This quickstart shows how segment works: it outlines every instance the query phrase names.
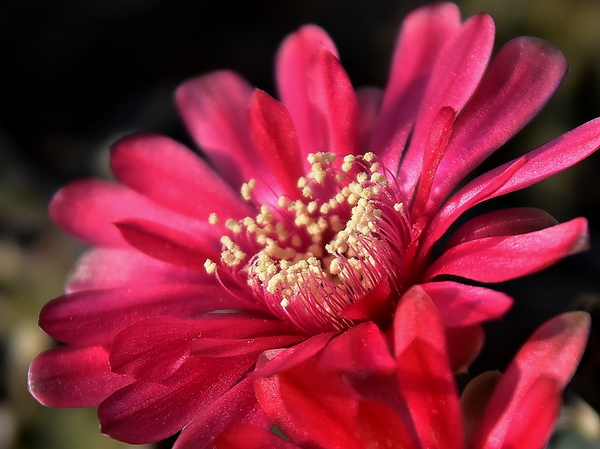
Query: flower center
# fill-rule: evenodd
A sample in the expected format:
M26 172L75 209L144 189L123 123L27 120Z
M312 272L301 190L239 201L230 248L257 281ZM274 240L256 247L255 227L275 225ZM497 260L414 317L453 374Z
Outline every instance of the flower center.
M238 221L228 220L225 225L233 232L222 238L223 250L219 264L208 259L205 266L209 273L223 269L245 286L277 316L310 334L326 331L346 329L353 324L356 314L347 313L350 307L362 301L381 303L389 302L402 288L403 256L410 241L410 223L397 189L390 184L372 152L361 156L347 156L341 161L336 161L336 155L329 153L309 154L311 169L308 175L297 180L302 199L294 200L281 196L276 205L262 204L258 215ZM243 186L242 194L246 200L252 199L252 189L257 185L254 180ZM216 223L217 217L213 215L210 222Z

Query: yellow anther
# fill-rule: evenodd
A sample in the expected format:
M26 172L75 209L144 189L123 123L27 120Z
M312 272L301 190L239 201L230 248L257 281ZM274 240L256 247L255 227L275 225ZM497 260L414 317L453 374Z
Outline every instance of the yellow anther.
M216 213L211 213L208 218L209 225L210 224L214 225L218 222L218 218Z
M207 259L204 264L204 267L207 273L209 274L213 274L215 273L217 268L217 264L211 260L209 259Z

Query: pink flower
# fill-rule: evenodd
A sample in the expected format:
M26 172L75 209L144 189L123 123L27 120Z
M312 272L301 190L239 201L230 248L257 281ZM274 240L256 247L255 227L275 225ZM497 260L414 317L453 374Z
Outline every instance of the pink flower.
M68 283L66 294L48 303L40 314L40 327L65 346L44 352L32 362L29 379L31 393L43 404L62 407L98 407L103 433L130 443L156 442L184 428L175 448L202 447L233 422L268 425L268 418L257 405L250 378L284 371L321 352L332 368L369 373L394 369L385 356L387 332L399 299L413 285L420 284L440 311L449 340L453 368L465 368L483 344L480 323L503 315L513 300L500 292L444 279L449 275L490 284L533 273L587 246L587 224L582 217L560 225L547 214L536 209L510 209L479 216L457 230L439 257L432 259L433 247L462 213L485 200L529 186L580 161L600 146L600 121L594 120L519 158L478 177L454 193L465 177L483 160L525 125L553 93L567 69L563 56L550 44L531 38L516 39L503 46L488 67L494 32L492 18L482 13L462 23L456 5L443 3L417 9L404 21L386 89L368 88L354 91L327 33L315 26L305 26L285 40L276 58L279 102L229 71L216 72L184 83L177 91L176 101L188 129L211 164L173 140L159 135L136 135L122 139L112 147L111 166L120 183L96 180L77 181L58 192L49 209L54 220L70 234L95 245L82 259ZM266 350L271 360L255 371L256 359ZM369 351L355 355L357 343L368 345Z
M504 373L490 371L477 376L467 386L460 399L452 371L446 345L443 324L434 304L422 288L416 286L405 295L396 312L393 343L396 368L392 375L347 381L337 372L319 370L314 362L307 362L284 373L255 380L256 393L262 407L289 441L284 440L267 430L247 424L236 425L216 438L218 449L291 449L295 448L362 449L369 447L424 449L543 449L550 438L560 411L563 390L573 374L585 348L590 328L590 316L584 312L571 312L560 315L543 324L522 347Z

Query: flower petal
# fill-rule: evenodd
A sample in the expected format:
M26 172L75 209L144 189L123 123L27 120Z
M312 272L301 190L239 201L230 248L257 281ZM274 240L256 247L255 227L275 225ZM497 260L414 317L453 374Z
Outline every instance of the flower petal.
M52 219L71 235L90 243L106 246L128 246L118 229L114 226L114 222L129 218L137 218L150 220L160 223L168 223L179 229L195 234L202 233L205 226L200 222L173 212L154 203L136 192L122 185L100 180L83 180L73 182L57 192L51 202L49 211Z
M397 373L399 393L404 398L422 447L435 447L447 449L462 449L462 435L457 430L462 428L457 389L450 365L443 325L432 301L421 287L415 286L408 290L401 298L394 318L394 342L397 361Z
M179 86L175 96L178 108L191 135L206 153L224 179L236 190L240 189L243 183L253 179L263 180L268 185L277 185L275 179L261 159L256 157L256 150L250 137L247 113L253 90L245 80L235 73L228 71L218 71L188 81ZM269 192L262 192L263 186L259 185L256 192L266 193L269 197Z
M290 116L285 106L278 102L263 91L256 89L252 98L249 111L250 134L255 145L266 164L278 180L283 189L282 193L293 199L300 199L300 193L297 184L300 177L304 176L303 163L295 130Z
M332 339L319 354L316 362L318 367L331 370L362 376L378 373L391 373L395 368L396 363L390 352L390 348L386 338L378 327L372 322L367 322L353 327L342 334Z
M463 373L467 372L470 366L479 354L484 345L485 338L485 334L481 325L476 324L470 326L446 328L446 337L448 346L448 350L452 371L455 373Z
M308 78L309 66L314 55L321 49L327 50L337 57L337 51L333 42L326 32L318 26L312 25L302 26L297 32L288 36L281 45L276 58L276 77L279 96L291 115L293 121L304 160L309 153L315 153L323 150L324 139L321 118L315 115L313 104L309 101L308 90Z
M65 407L72 408L97 406L107 397L115 391L131 383L134 379L110 372L107 350L101 347L69 348L63 347L48 350L38 355L33 361L29 369L28 380L29 391L40 403L52 407Z
M143 253L156 259L189 269L205 272L204 265L207 259L219 260L221 251L221 245L217 237L212 235L215 230L208 223L203 231L195 234L184 233L178 228L165 225L148 220L132 219L117 221L115 225L129 244Z
M435 180L434 194L427 210L434 210L460 181L494 151L503 144L533 118L554 93L567 70L566 58L552 45L542 40L529 37L523 37L512 40L503 46L493 60L474 94L457 120L452 138Z
M359 152L362 153L369 151L369 142L378 119L378 114L380 109L383 96L383 91L381 88L368 86L370 87L361 87L356 90L359 112Z
M158 204L182 214L207 221L211 213L236 219L240 219L252 214L252 208L242 201L241 197L197 155L181 144L167 137L158 135L132 135L119 140L111 149L111 168L119 180L133 189L150 198ZM211 202L205 199L211 197Z
M465 242L450 249L441 255L429 268L424 277L429 280L441 274L458 276L482 282L500 282L534 273L551 265L565 257L587 249L588 241L587 221L581 217L568 222L537 231L518 235L489 237Z
M371 150L380 157L386 167L393 171L397 170L401 155L413 125L433 69L442 47L460 28L461 23L460 12L455 4L442 2L424 6L413 11L404 19L394 53L388 83L385 90L379 118L372 134Z
M549 410L554 407L551 403L555 399L554 392L563 390L573 374L585 348L590 330L591 320L586 312L568 312L553 318L542 325L527 341L517 354L505 372L487 406L481 421L475 447L484 449L501 448L505 439L519 436L524 429L519 425L511 426L520 416L530 416L538 411L540 394L550 394ZM550 431L549 427L552 423L549 415L543 415L545 419L533 427L543 424L536 432L546 433ZM555 382L553 386L544 380L534 387L540 378ZM511 429L516 434L509 435Z
M472 17L465 22L460 29L443 47L433 69L428 86L420 107L410 144L403 159L401 168L398 173L402 191L410 198L412 194L422 169L423 161L431 126L439 110L444 107L450 107L455 111L460 112L480 81L488 62L493 45L495 29L493 19L488 15L484 13Z
M216 436L233 425L247 426L252 428L262 437L259 441L263 445L270 439L269 435L274 438L279 438L266 430L272 426L271 422L259 406L255 397L252 379L246 378L232 388L219 398L211 405L204 410L189 423L178 437L172 449L192 449L214 447ZM255 447L258 442L253 440L251 435L245 434L240 447ZM223 446L223 440L219 438L217 447L232 447L232 440L227 440L228 444Z
M49 334L59 341L78 346L109 344L117 333L127 326L141 319L155 316L191 317L207 311L229 309L263 310L259 305L244 301L240 296L226 291L215 279L212 283L201 285L155 285L84 291L59 297L46 304L40 313L39 325Z
M215 441L217 449L301 449L301 448L266 430L249 424L240 424L227 430L216 437ZM177 445L173 449L178 449ZM192 448L198 446L189 446Z
M79 291L141 285L172 284L201 284L210 280L215 275L209 275L195 270L191 270L154 259L134 249L118 248L93 247L82 256L77 263L75 270L69 277L66 287L66 293L74 293Z
M482 287L477 287L450 281L424 283L421 286L430 297L438 310L443 323L445 327L469 326L502 317L510 308L513 302L511 297L503 293Z
M223 395L236 384L254 362L254 357L233 357L225 364L222 359L206 359L190 357L170 376L159 382L147 382L137 381L115 392L100 404L98 412L102 432L112 438L131 444L143 444L157 441L167 438L183 428L199 413Z
M324 147L318 151L325 151L343 156L349 154L355 154L358 149L358 125L359 115L357 98L349 78L337 57L328 50L322 49L314 55L309 66L308 81L308 89L309 101L314 105L314 111L322 120L324 127Z

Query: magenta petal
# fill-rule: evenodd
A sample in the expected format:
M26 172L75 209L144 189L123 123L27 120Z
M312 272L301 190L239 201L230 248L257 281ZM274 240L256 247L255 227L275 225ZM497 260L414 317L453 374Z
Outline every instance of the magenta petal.
M420 285L430 297L438 310L444 326L449 327L469 326L502 317L510 308L513 302L511 297L503 293L494 290L448 281L442 282L431 282Z
M544 41L528 37L513 39L503 46L493 60L473 96L457 120L453 136L435 181L434 197L428 210L434 210L458 183L480 163L530 121L548 100L556 89L566 72L567 66L566 59L555 47Z
M50 205L50 214L54 221L70 234L89 243L107 246L127 246L120 232L112 223L128 218L136 218L147 219L162 223L170 223L177 228L194 233L201 232L203 225L198 221L178 214L161 207L134 191L124 186L101 180L85 180L73 182L56 193Z
M192 317L206 311L230 309L262 310L259 306L245 301L238 296L225 291L215 280L212 284L200 285L155 285L84 291L59 297L46 304L40 313L39 325L50 335L60 341L78 346L109 344L117 333L125 327L141 319L155 316Z
M510 437L508 433L512 423L516 421L520 415L530 415L539 404L535 399L535 395L546 390L552 392L553 388L544 381L531 390L535 383L540 379L547 379L554 382L559 391L565 387L573 374L586 346L591 324L590 316L584 312L569 312L558 316L543 324L527 341L517 354L505 372L487 406L481 421L475 446L483 449L502 448L504 439ZM541 424L548 426L552 423L550 419L545 419ZM518 433L520 429L517 424L512 430ZM540 429L541 433L549 430L547 429ZM526 398L530 394L534 394L532 398ZM548 405L553 408L552 401Z
M468 241L488 237L514 235L537 231L556 225L558 222L549 214L543 210L532 208L512 208L493 211L479 216L469 221L460 227L452 236L446 247L449 248Z
M201 284L207 282L211 283L212 275L170 264L154 259L134 249L122 248L116 248L94 247L89 250L80 258L74 271L69 277L66 287L66 293L74 293L79 291L141 285L168 284Z
M448 449L463 449L461 416L457 390L448 355L443 325L431 300L421 287L415 285L403 295L398 306L394 321L394 340L397 359L397 373L399 393L404 398L422 447L436 447Z
M91 407L99 405L103 400L115 391L131 383L133 379L110 372L108 353L103 347L68 348L60 347L48 350L38 355L33 361L29 369L28 380L29 391L39 402L47 406L72 408L79 407Z
M438 112L444 107L450 107L455 111L460 112L480 81L488 62L493 45L495 28L492 18L486 14L480 14L469 18L444 46L441 51L432 72L430 81L420 107L410 144L402 161L402 167L398 174L400 178L401 188L410 198L423 166L423 156L426 151L426 146L431 127Z
M332 339L319 354L317 360L317 367L362 376L392 372L395 368L396 363L391 353L387 339L378 327L372 322L367 322L351 328L342 334Z
M255 377L267 377L277 373L285 371L311 358L321 351L329 341L335 334L332 332L315 335L303 342L286 349L274 351L266 351L262 356L256 369L250 374Z
M379 118L372 135L371 150L376 153L390 170L396 171L404 147L415 119L434 65L437 60L441 48L460 27L461 22L458 7L451 3L436 3L421 7L410 13L403 22L394 53L388 84L385 90Z
M446 328L446 336L452 371L455 373L462 373L467 372L469 367L479 354L484 344L485 338L485 334L481 325L476 324L469 326Z
M308 95L308 76L309 66L314 55L320 50L327 50L337 56L337 52L334 43L325 31L316 25L307 25L287 37L282 44L278 52L276 60L277 84L280 98L288 110L294 123L302 154L304 158L310 153L318 152L323 150L324 139L321 118L316 116Z
M297 199L301 196L297 184L300 177L304 176L303 163L295 130L290 116L285 106L278 102L263 91L257 89L253 95L249 110L250 134L265 163L278 180L283 189L282 193L293 199Z
M324 148L320 150L340 155L355 154L358 149L358 127L359 115L357 98L349 78L340 62L330 51L323 49L316 53L309 67L308 80L308 89L309 99L314 107L315 112L323 121L325 136Z
M186 268L205 272L204 265L207 259L219 260L221 251L221 245L218 239L210 235L215 229L209 229L210 225L206 224L206 232L192 235L172 227L146 220L129 219L116 222L115 225L129 244L143 253L162 261Z
M369 143L373 130L377 123L378 115L383 96L383 89L376 87L363 87L356 90L359 112L359 153L366 153L369 149Z
M537 231L518 235L490 237L465 242L450 249L441 255L431 266L424 277L430 279L442 274L458 276L482 282L500 282L530 274L543 269L555 263L566 256L585 250L588 246L588 240L587 221L581 217L568 222Z
M240 424L227 430L216 437L215 441L217 449L302 449L267 430L248 424ZM196 446L190 446L190 449L198 447ZM176 443L175 449L179 449Z
M160 382L147 382L137 381L115 392L100 404L98 412L102 432L112 438L131 444L144 444L167 438L183 428L199 413L219 398L235 385L254 362L254 358L240 357L230 358L226 364L220 359L205 359L190 357L170 376Z
M274 438L279 438L266 430L271 428L272 424L258 404L255 397L253 384L251 379L246 378L232 388L219 398L211 405L204 410L189 423L178 437L172 449L192 449L214 447L214 440L217 435L234 425L242 423L256 430L261 436L260 443L264 445L269 439L268 435ZM255 447L248 435L244 435L243 442L250 445L245 447ZM221 448L221 443L216 445ZM226 447L236 447L234 446L222 446Z
M227 357L253 353L257 354L269 349L274 349L286 347L299 343L304 340L301 336L275 336L251 338L231 339L203 338L197 339L191 342L189 346L190 350L193 355L205 357Z
M253 90L245 80L235 73L228 71L219 71L207 75L192 79L179 86L176 92L176 102L183 119L190 133L206 153L224 179L236 190L251 179L262 179L269 185L275 180L260 158L256 158L256 151L250 137L247 113Z
M156 135L133 135L120 140L111 148L111 168L120 181L165 207L186 215L206 220L211 213L236 219L240 219L252 213L252 208L242 201L241 197L197 155L181 144L167 137ZM205 199L211 197L211 202Z

